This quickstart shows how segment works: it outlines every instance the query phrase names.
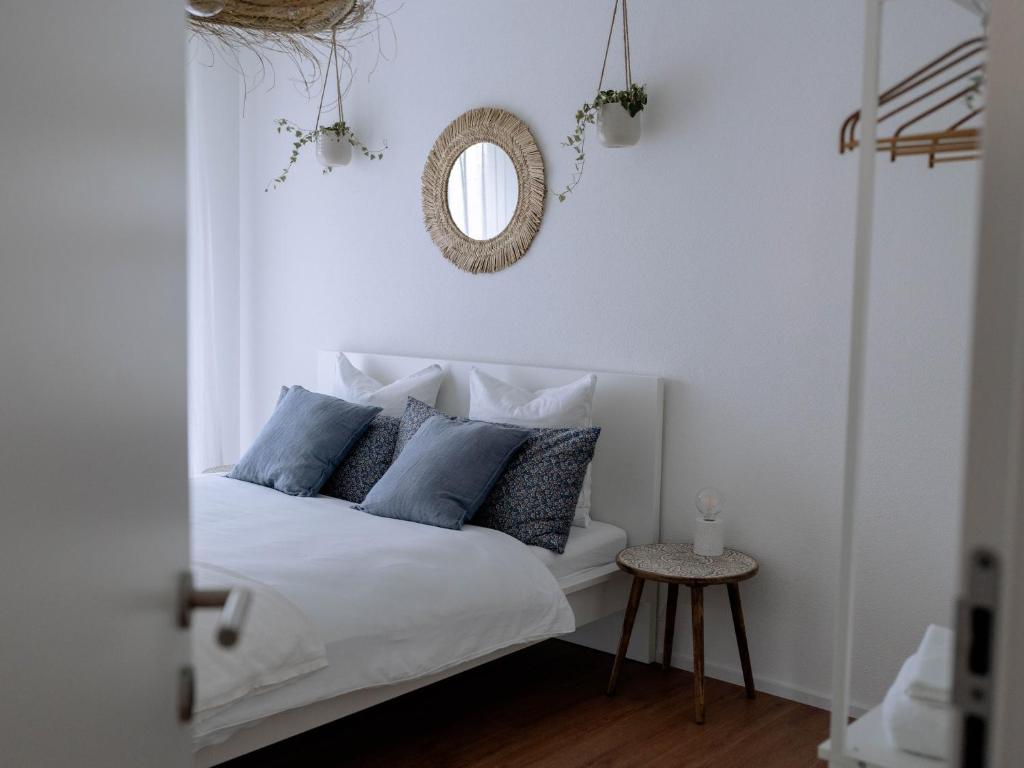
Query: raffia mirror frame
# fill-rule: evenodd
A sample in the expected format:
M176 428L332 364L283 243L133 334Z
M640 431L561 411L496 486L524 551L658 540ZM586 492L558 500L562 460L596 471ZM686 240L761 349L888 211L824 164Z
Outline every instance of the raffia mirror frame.
M497 108L485 107L467 111L452 121L438 137L428 156L421 179L422 202L425 225L433 241L447 259L459 268L472 273L491 273L507 268L525 255L540 227L546 194L546 185L543 158L531 132L525 123L513 114ZM451 218L447 197L449 175L456 161L467 148L479 142L490 142L500 147L509 157L517 174L518 198L515 210L509 223L497 236L487 240L476 240L463 233Z

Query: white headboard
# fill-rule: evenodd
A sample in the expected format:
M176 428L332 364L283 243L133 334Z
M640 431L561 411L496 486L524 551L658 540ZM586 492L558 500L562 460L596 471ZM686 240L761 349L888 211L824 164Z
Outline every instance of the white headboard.
M663 381L658 377L596 372L597 377L593 413L594 424L602 428L594 459L591 514L594 519L615 524L627 531L630 545L659 541L663 418ZM568 369L544 368L345 352L357 368L386 383L419 370L435 362L443 366L448 373L438 395L437 408L451 415L467 416L469 403L469 373L473 367L513 384L532 389L560 386L576 380L586 372ZM319 351L317 389L325 394L335 394L337 351Z

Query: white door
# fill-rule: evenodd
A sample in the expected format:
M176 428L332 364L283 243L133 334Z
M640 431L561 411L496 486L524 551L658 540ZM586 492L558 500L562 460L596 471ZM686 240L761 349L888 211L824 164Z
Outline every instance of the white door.
M957 633L956 699L961 711L960 750L955 763L966 768L1013 768L1024 762L1024 656L1024 410L1024 78L1024 0L994 0L990 25L990 56L986 86L985 151L981 199L981 222L974 325L968 452L962 537L961 594Z
M183 3L175 2L31 0L0 5L0 583L0 765L22 768L180 768L191 763L188 727L177 721L178 670L188 663L188 635L175 624L176 578L188 559L186 462L185 129Z

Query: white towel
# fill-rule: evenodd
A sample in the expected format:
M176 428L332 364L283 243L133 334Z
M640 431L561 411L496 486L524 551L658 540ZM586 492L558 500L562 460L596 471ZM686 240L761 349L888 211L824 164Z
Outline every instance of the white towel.
M928 627L917 651L911 658L908 674L906 692L910 697L924 701L947 704L951 701L952 675L953 634L950 629L932 624Z
M951 740L954 723L954 710L948 705L912 698L907 692L913 670L917 663L914 655L907 660L882 703L882 716L887 738L892 745L902 750L947 761L951 753Z

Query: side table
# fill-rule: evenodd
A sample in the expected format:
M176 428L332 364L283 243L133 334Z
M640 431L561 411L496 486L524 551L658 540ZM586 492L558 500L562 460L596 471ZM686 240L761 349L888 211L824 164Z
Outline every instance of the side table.
M692 544L661 544L629 547L621 551L615 559L619 568L633 576L633 580L619 644L607 691L610 696L614 692L626 653L645 581L668 583L668 596L666 612L663 665L666 669L670 666L679 587L682 583L690 589L693 639L693 666L695 719L698 724L705 721L703 616L703 591L705 587L725 584L727 588L747 697L754 698L756 694L753 679L738 583L756 575L759 566L754 558L740 551L728 549L719 557L707 557L694 554Z

